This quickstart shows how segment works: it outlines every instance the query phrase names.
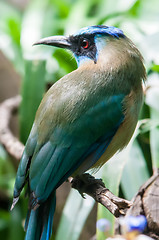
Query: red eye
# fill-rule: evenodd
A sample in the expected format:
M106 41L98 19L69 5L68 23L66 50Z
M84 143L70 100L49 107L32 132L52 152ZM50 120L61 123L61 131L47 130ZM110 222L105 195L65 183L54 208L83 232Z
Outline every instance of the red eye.
M87 49L89 46L89 41L85 39L83 39L81 45L84 49Z

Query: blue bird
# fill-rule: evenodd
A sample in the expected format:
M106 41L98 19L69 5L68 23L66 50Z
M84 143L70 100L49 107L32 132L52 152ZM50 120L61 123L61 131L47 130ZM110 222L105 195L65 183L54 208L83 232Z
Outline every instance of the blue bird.
M98 169L118 151L122 150L128 143L133 133L136 126L143 99L143 95L142 82L145 78L145 70L142 56L130 39L126 37L121 29L101 25L86 27L80 30L75 34L68 37L60 36L54 36L42 39L35 44L44 44L68 49L72 51L77 62L78 68L62 78L51 87L45 95L37 111L34 123L26 144L25 149L18 168L14 189L14 197L12 207L15 205L24 186L28 184L29 207L25 225L26 235L25 240L47 240L50 238L56 202L56 189L70 176L75 176L83 173L91 168Z

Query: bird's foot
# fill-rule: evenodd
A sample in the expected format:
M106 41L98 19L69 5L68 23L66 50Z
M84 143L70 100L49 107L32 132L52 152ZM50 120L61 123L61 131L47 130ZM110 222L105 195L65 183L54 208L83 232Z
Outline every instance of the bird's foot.
M73 177L71 181L72 187L73 188L77 189L83 198L85 198L85 194L83 193L86 193L90 195L94 192L94 188L96 189L101 187L99 186L105 187L104 183L103 183L102 179L95 179L94 177L87 173L81 175L79 175L74 178Z
M84 175L77 176L70 181L72 185L72 187L79 191L79 192L83 198L85 193L89 195L94 198L96 202L100 203L104 206L116 217L122 216L125 215L125 214L127 210L132 204L131 202L124 199L120 198L116 196L110 191L105 186L102 180L100 179L96 179L92 176L89 174L82 174Z

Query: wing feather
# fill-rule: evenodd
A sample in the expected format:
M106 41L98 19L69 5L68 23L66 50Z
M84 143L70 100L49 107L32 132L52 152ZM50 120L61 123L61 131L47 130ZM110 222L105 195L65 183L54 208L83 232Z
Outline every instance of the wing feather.
M33 157L31 163L29 171L29 175L30 189L36 194L33 194L37 197L38 201L42 201L46 200L52 191L70 175L87 159L87 161L84 167L84 171L93 166L103 153L106 149L109 143L117 130L123 119L123 114L122 105L123 95L112 97L112 98L108 100L104 100L93 108L89 109L86 113L74 122L64 128L59 126L55 128L49 139Z

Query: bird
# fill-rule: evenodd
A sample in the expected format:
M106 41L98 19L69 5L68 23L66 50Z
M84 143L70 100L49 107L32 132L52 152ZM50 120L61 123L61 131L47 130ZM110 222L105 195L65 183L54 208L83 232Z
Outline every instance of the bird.
M38 41L33 45L48 45L56 47L63 48L72 52L77 62L77 69L66 75L56 82L47 92L44 96L40 104L18 168L14 188L14 196L11 210L18 201L21 192L26 184L29 201L27 217L25 222L26 240L49 240L52 233L53 218L56 205L56 190L68 177L80 175L90 169L97 170L105 163L116 153L120 151L127 145L131 138L136 127L140 111L143 101L143 86L146 76L143 58L141 54L133 42L119 28L112 26L96 25L82 28L74 34L67 36L49 36Z

